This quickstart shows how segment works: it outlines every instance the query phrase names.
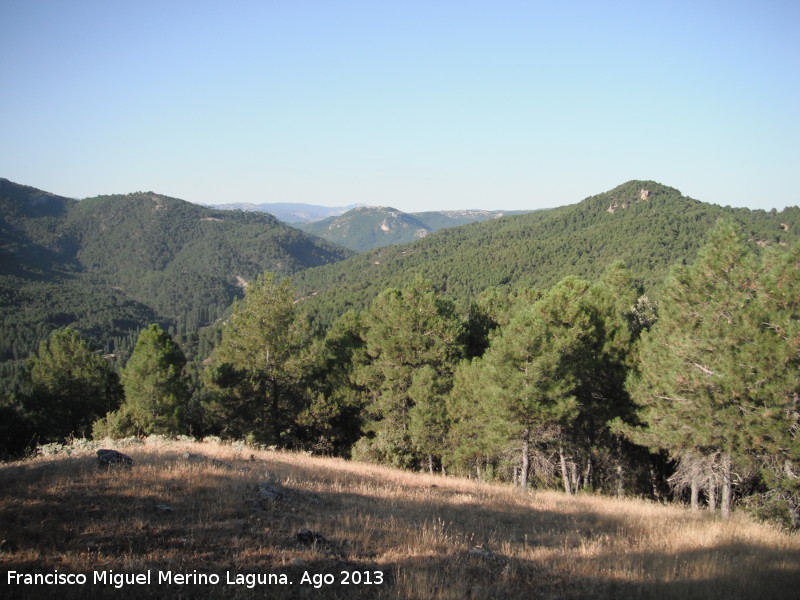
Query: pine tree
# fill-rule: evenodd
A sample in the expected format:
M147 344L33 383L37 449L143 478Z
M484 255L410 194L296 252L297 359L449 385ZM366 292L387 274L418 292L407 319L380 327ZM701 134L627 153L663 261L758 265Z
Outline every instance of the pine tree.
M183 352L168 333L164 332L158 325L153 324L141 331L133 352L120 376L125 393L125 400L119 411L106 419L107 433L117 435L129 433L141 434L174 434L182 432L182 412L185 408L189 397L187 382L183 372L186 362ZM98 424L98 434L103 432L102 424Z
M672 457L697 460L720 472L722 516L730 515L734 468L768 452L780 450L792 462L792 402L796 421L798 341L792 337L797 331L797 299L788 299L800 289L793 284L780 287L770 286L761 261L746 248L733 224L722 223L710 233L709 241L692 266L677 268L665 289L657 322L643 338L639 354L639 372L628 381L631 394L640 406L639 415L646 427L627 429L632 440L669 451ZM692 498L696 497L700 479L716 482L716 474L710 473L692 483ZM712 483L708 496L716 497L716 483Z
M595 486L595 463L605 462L607 472L597 474L605 477L606 482L613 480L615 492L621 496L624 492L629 466L636 461L628 451L633 450L609 427L609 422L619 418L626 423L634 420L634 407L625 388L625 381L632 362L631 355L640 327L635 314L638 292L624 263L616 262L609 266L599 280L591 285L584 299L597 320L597 335L587 340L590 344L577 391L582 410L570 432L571 445L580 456L583 485L586 490ZM610 466L613 474L607 471Z
M494 469L497 465L497 458L506 451L509 445L509 439L513 438L516 432L513 425L499 415L496 403L487 391L488 377L485 372L486 364L484 360L477 358L460 362L454 374L452 388L446 400L446 409L450 424L446 443L447 463L455 470L467 476L474 472L480 480L488 469Z
M567 464L566 447L567 434L581 411L577 394L581 379L587 368L598 333L598 320L591 307L583 300L589 289L589 283L570 277L563 280L539 301L519 311L493 341L485 356L488 393L496 404L499 415L506 419L520 444L521 472L520 485L527 486L532 438L534 433L550 429L556 429L563 484L568 494L572 489Z
M28 413L40 440L44 442L59 441L70 435L85 435L90 432L92 423L95 419L118 406L121 398L121 391L118 378L106 360L91 350L86 340L82 339L73 329L56 330L39 345L38 353L29 357L28 370L30 390L23 400L24 411Z
M268 271L247 286L243 301L235 303L232 314L223 331L222 340L215 353L213 366L210 374L212 382L219 392L216 403L211 407L212 415L225 435L236 437L252 434L258 441L281 445L289 444L296 418L306 402L304 392L299 385L309 358L306 352L310 339L310 329L306 318L296 313L294 295L289 279L277 281L275 275Z
M405 467L418 465L425 451L418 450L429 445L420 437L420 428L411 429L411 410L417 402L429 405L424 409L420 408L417 417L423 420L440 413L440 408L433 405L445 403L442 390L449 390L452 383L452 373L458 360L463 356L463 327L456 314L454 304L435 293L428 282L417 278L413 284L403 290L389 289L376 298L366 316L366 355L364 364L356 368L353 381L368 393L366 412L369 437L360 442L360 450L363 456ZM412 387L417 370L428 366L432 385L430 398L424 399L420 381L412 393Z
M409 434L418 453L426 457L428 471L433 475L435 457L441 458L442 452L449 426L449 420L446 404L446 395L451 383L448 377L442 378L431 365L425 365L414 372L408 394L413 404L409 410Z
M762 406L747 406L746 411L761 413L751 431L750 445L757 452L762 476L769 490L761 499L768 511L782 515L784 522L796 529L800 528L800 245L796 245L788 251L776 250L765 254L757 289L758 309L750 318L759 333L754 344L749 347L750 359L758 374L750 393L762 400Z
M614 462L616 487L619 494L625 482L627 445L609 429L609 421L618 417L631 418L632 406L624 387L635 330L631 327L637 292L624 265L615 262L595 284L572 277L566 278L544 295L519 294L507 309L510 315L496 332L483 358L464 365L458 371L454 390L449 400L455 438L469 440L470 452L454 446L453 456L457 464L480 459L476 451L490 448L496 459L510 442L516 443L521 484L526 486L533 461L540 480L548 482L555 470L547 457L556 452L564 490L574 492L581 484L589 489L595 480L609 483L608 464ZM606 471L597 471L597 459L604 460ZM474 424L470 420L470 411L482 415Z
M301 445L315 452L349 457L351 448L361 435L363 422L363 394L352 382L353 372L356 364L362 364L365 352L364 331L361 313L349 311L337 320L326 333L324 339L314 341L308 351L312 359L307 367L304 379L310 401L297 417L297 424L300 428Z

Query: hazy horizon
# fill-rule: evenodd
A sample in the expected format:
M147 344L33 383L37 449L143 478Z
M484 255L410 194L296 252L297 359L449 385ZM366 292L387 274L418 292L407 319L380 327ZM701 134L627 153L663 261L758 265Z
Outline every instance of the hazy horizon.
M706 203L768 209L800 204L793 177L800 160L800 116L797 110L800 64L800 5L793 2L603 2L527 3L513 2L370 3L361 1L318 3L144 1L136 4L81 0L53 3L8 0L0 5L0 110L2 175L17 182L76 198L146 189L197 203L303 203L330 206L357 204L391 206L404 211L475 209L529 210L571 204L633 179L655 180Z

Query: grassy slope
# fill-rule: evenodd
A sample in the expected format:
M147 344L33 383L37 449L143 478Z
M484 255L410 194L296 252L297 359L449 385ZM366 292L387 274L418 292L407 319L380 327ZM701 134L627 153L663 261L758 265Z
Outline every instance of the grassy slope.
M137 461L132 470L97 471L91 448L67 455L0 465L0 564L4 597L70 598L215 597L325 598L573 598L596 597L649 598L794 598L800 582L800 536L785 534L736 514L729 523L677 507L585 495L570 498L555 492L523 492L509 487L412 473L339 460L213 444L168 443L156 441L120 448ZM119 589L94 585L38 587L7 586L6 571L45 572L105 571L134 573L165 571L218 573L223 581L218 586L130 586ZM383 571L386 582L381 586L300 586L302 572L339 574L341 570ZM226 573L285 573L294 585L252 589L224 585ZM257 485L268 480L283 487L284 500L257 500ZM294 536L302 526L320 532L329 542L303 546ZM187 451L226 461L229 467L182 458ZM169 505L175 512L158 512L157 505Z

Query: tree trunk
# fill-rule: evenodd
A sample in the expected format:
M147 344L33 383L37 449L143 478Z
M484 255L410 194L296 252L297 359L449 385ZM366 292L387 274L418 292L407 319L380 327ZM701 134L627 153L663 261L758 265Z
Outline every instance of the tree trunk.
M571 488L576 494L579 487L580 480L580 476L578 466L576 462L570 461L569 465L571 474Z
M731 458L729 454L725 453L721 456L722 475L721 508L722 517L726 519L730 517L732 492L731 471Z
M587 459L587 464L584 476L584 490L590 490L591 486L592 464L591 454Z
M560 464L562 476L563 483L565 491L568 495L572 493L570 486L569 475L567 470L567 466L566 459L564 453L563 445L559 445L559 452Z
M648 467L651 487L653 498L657 501L661 502L661 494L658 483L658 477L656 472L651 462Z
M434 474L434 470L433 457L431 454L428 454L428 464L429 472L432 476Z
M280 438L281 428L279 418L279 388L277 380L273 379L270 383L270 391L271 395L270 404L270 417L273 436L273 444L280 444Z
M522 449L522 461L520 477L520 485L522 488L526 488L528 483L528 476L530 465L530 430L526 428L523 432Z
M717 488L716 483L716 477L713 471L713 467L709 466L708 483L707 491L708 497L708 510L711 512L715 512L716 508L717 495L716 494Z
M699 510L699 489L700 491L699 478L696 470L692 473L691 480L691 497L690 504L693 511Z
M620 436L616 436L616 442L617 450L615 459L616 467L616 493L617 497L622 498L624 495L624 483L625 483L623 462L622 457L623 456L622 449L622 442Z

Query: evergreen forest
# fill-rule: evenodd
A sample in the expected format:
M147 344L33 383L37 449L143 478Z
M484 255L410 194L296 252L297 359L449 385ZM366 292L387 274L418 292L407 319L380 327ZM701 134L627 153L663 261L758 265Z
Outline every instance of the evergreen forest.
M368 207L360 206L341 214L316 221L293 224L298 228L355 251L361 252L385 246L406 244L425 237L431 232L476 222L481 222L511 214L524 214L525 211L479 211L473 210L451 211L433 211L418 213L405 213L389 207Z
M221 438L523 486L646 497L704 507L727 518L736 507L797 529L800 519L800 209L766 212L707 205L654 182L633 181L573 205L441 230L413 243L356 254L284 225L268 215L208 209L148 192L73 201L2 180L2 389L0 393L0 445L7 456L73 436L122 437L155 434Z

